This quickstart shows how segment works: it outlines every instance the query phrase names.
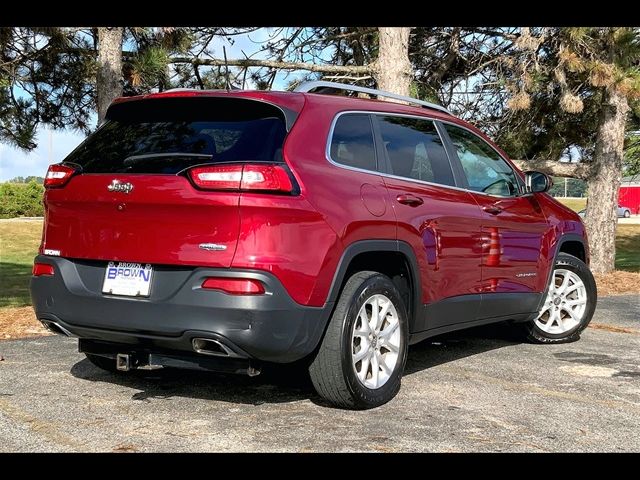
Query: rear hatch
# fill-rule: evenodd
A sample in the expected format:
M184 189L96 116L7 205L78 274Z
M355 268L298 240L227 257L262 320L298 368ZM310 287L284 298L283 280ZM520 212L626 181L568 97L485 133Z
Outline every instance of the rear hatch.
M278 165L282 160L282 146L287 132L284 110L264 102L235 97L198 97L158 98L122 102L111 106L105 124L89 137L62 162L59 173L47 173L53 181L45 195L46 216L41 253L71 258L111 261L220 267L229 267L235 251L240 227L239 207L240 187L234 172L241 165ZM223 179L222 188L211 188L206 178ZM194 167L199 168L205 181L199 184L193 175ZM213 169L215 173L206 175L207 169ZM68 170L69 180L63 178Z

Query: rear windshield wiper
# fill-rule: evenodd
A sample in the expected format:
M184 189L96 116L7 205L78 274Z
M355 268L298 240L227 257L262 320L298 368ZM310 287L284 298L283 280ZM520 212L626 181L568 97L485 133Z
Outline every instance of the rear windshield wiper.
M126 166L134 164L139 161L154 158L181 157L192 157L204 159L212 159L214 155L210 154L189 153L173 152L168 153L153 153L137 155L133 155L126 158L123 163Z

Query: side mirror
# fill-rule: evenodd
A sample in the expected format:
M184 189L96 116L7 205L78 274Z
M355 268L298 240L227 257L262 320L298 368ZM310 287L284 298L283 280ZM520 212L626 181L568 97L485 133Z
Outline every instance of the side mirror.
M553 181L551 177L543 173L535 171L526 171L525 174L525 185L527 193L536 193L545 192L549 190L553 185Z

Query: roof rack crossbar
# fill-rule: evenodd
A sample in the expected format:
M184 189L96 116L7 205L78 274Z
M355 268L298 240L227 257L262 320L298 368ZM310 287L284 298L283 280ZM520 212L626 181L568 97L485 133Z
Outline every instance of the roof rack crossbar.
M303 82L294 89L295 92L309 93L313 93L313 90L320 88L331 88L351 92L358 92L400 100L411 104L418 105L422 107L440 111L447 113L451 113L444 107L433 103L423 101L410 97L400 95L385 91L363 87L327 81L311 81L307 82Z

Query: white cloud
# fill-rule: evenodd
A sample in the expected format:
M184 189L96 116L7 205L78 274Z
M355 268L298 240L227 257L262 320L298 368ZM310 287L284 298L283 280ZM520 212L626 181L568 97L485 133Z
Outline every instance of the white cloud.
M53 163L60 163L85 137L82 133L71 131L52 131L44 126L38 129L36 142L39 146L29 153L0 143L0 181L5 181L18 176L44 176L49 165Z

